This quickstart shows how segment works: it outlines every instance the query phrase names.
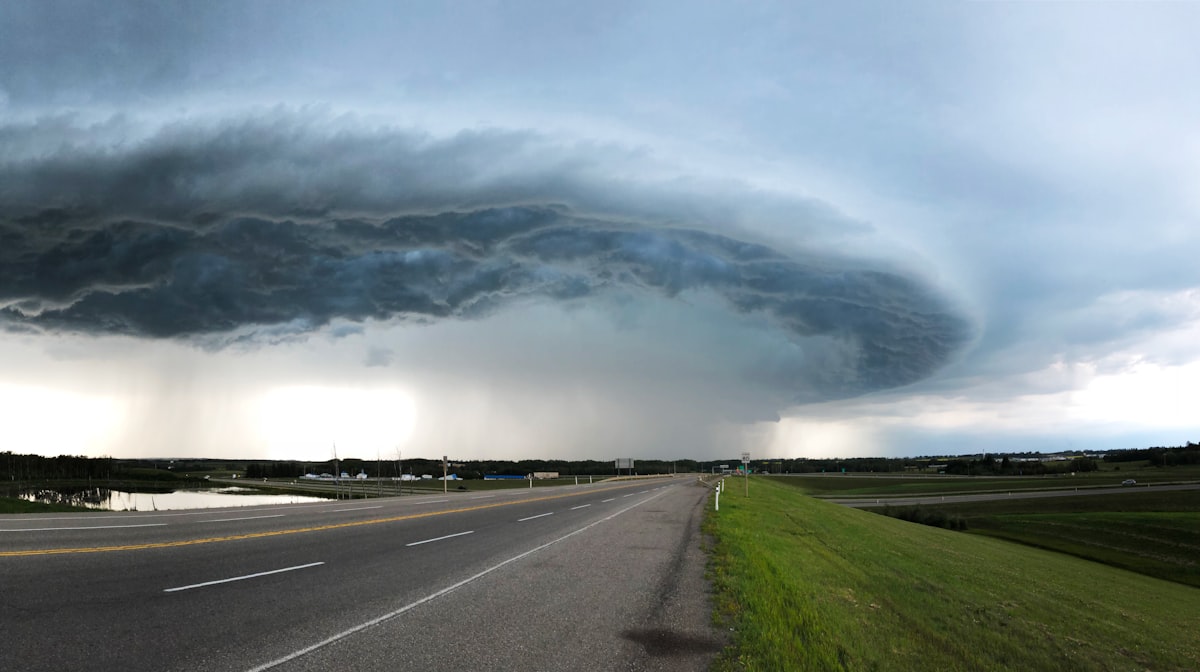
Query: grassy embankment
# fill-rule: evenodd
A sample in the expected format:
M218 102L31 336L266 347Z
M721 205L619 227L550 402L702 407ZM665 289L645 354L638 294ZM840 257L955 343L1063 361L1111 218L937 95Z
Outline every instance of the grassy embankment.
M1200 590L1061 554L994 539L918 525L813 499L797 488L762 478L753 478L748 499L742 495L742 483L733 482L721 499L721 511L708 516L705 527L715 540L711 569L718 611L735 630L735 644L718 660L717 670L1032 670L1119 670L1132 669L1183 670L1200 668Z
M32 502L16 498L0 497L0 514L48 513L53 512L84 512L94 510L89 508L58 504L49 504L37 502Z
M971 533L995 537L1064 553L1200 588L1200 491L1158 491L1148 488L1130 492L1043 499L1020 499L938 505L935 510L946 517L963 520ZM890 515L900 513L898 509L886 508L881 511Z
M951 476L934 474L915 476L896 475L826 474L799 474L777 477L793 481L811 495L843 497L876 496L882 498L940 494L958 494L1059 489L1083 489L1118 486L1124 479L1136 479L1139 486L1168 483L1200 481L1200 465L1173 466L1165 469L1139 462L1114 465L1104 464L1099 471L1085 473L1036 476Z
M1193 465L1163 469L1144 464L1127 465L1123 473L1137 477L1138 486L1113 493L1050 498L1020 499L913 506L885 506L871 510L899 517L961 522L972 533L995 537L1064 553L1200 588L1200 491L1162 491L1146 484L1198 480L1200 469ZM861 478L851 477L830 479L789 477L781 481L811 491L815 489L826 495L880 496L886 504L886 496L904 488L907 494L942 493L949 482L913 483L903 479ZM994 490L997 483L1003 486L1000 491L1017 493L1035 486L1041 479L1018 479L982 480L977 485ZM1101 472L1089 480L1116 484L1111 476Z

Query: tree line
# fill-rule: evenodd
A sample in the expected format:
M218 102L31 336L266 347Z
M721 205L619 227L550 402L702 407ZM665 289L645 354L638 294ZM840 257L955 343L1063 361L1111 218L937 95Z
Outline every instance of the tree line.
M0 453L0 479L8 481L57 480L83 480L112 478L116 470L113 458L105 457L93 458L78 456L61 456L51 457L17 454L8 451Z
M1200 464L1200 444L1190 442L1184 446L1178 447L1154 447L1142 449L1117 450L1107 452L1104 457L1104 462L1117 463L1146 460L1152 465L1165 466Z
M252 478L297 478L309 472L314 474L345 472L353 476L363 471L371 477L395 478L402 474L441 476L442 460L412 457L402 461L347 458L336 461L179 459L175 460L123 459L100 457L26 455L0 451L0 481L21 482L44 480L81 480L174 478L186 474L220 471L241 472ZM1066 460L1044 461L1041 453L1020 453L943 457L787 459L753 460L750 465L755 472L786 473L877 473L927 471L936 465L941 472L965 475L1033 475L1095 471L1100 463L1120 463L1143 461L1158 467L1200 464L1200 443L1190 442L1183 446L1112 450L1096 454L1100 457L1076 456ZM526 460L451 460L450 472L466 479L478 479L490 475L525 475L535 472L557 472L562 476L609 476L618 472L612 460ZM635 460L634 473L644 475L701 472L740 467L740 459L731 458L719 460Z

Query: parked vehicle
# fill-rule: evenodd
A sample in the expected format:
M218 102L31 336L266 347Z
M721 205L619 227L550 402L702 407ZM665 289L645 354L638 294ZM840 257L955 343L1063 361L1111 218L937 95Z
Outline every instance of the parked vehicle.
M1137 484L1136 480L1132 479L1126 479L1120 484L1123 486L1132 486Z

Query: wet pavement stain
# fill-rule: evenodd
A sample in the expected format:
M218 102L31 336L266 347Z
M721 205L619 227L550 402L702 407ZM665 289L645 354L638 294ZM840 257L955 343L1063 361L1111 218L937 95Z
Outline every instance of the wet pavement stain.
M622 632L622 637L642 645L648 655L652 657L662 657L692 655L699 653L714 653L722 650L722 644L710 637L686 634L662 628L628 630Z

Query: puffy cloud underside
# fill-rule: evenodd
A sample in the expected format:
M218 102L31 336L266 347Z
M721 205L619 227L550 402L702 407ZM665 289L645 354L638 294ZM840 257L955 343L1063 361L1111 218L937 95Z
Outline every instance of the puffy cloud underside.
M588 170L563 170L549 187L543 170L488 168L529 143L509 135L500 143L459 138L439 144L389 136L374 143L363 137L311 139L297 130L290 141L250 129L231 142L228 130L204 138L177 130L166 132L130 152L91 149L28 157L0 165L9 188L0 193L0 324L13 331L119 334L145 338L193 338L227 334L231 340L314 330L336 321L478 319L516 301L578 302L613 294L671 297L698 291L719 297L732 313L765 318L802 349L821 342L825 361L818 381L811 361L773 374L811 378L794 386L794 400L843 397L913 383L931 375L971 339L971 325L933 288L899 273L827 256L799 256L695 227L657 224L625 214L584 214L556 203L589 201L588 213L598 212L602 197L588 198ZM417 189L402 179L425 159L438 171L455 164L466 174L416 178ZM317 166L301 188L295 182L304 164ZM300 209L291 188L320 206ZM228 180L229 169L250 176L244 183ZM593 192L612 191L613 183L600 180ZM390 155L376 155L378 145L389 145ZM373 169L392 178L370 180Z
M763 313L797 339L824 335L852 347L856 354L842 381L828 381L824 394L839 396L912 383L931 374L966 341L969 329L939 297L910 279L882 271L819 266L790 259L767 247L701 231L640 226L577 217L555 208L525 206L396 218L379 223L341 220L309 224L260 218L237 218L198 227L134 221L81 222L53 213L0 227L0 298L7 327L158 338L184 337L284 324L314 329L337 319L364 320L471 318L485 315L517 299L581 300L608 290L648 292L671 296L690 290L711 290L736 311Z

